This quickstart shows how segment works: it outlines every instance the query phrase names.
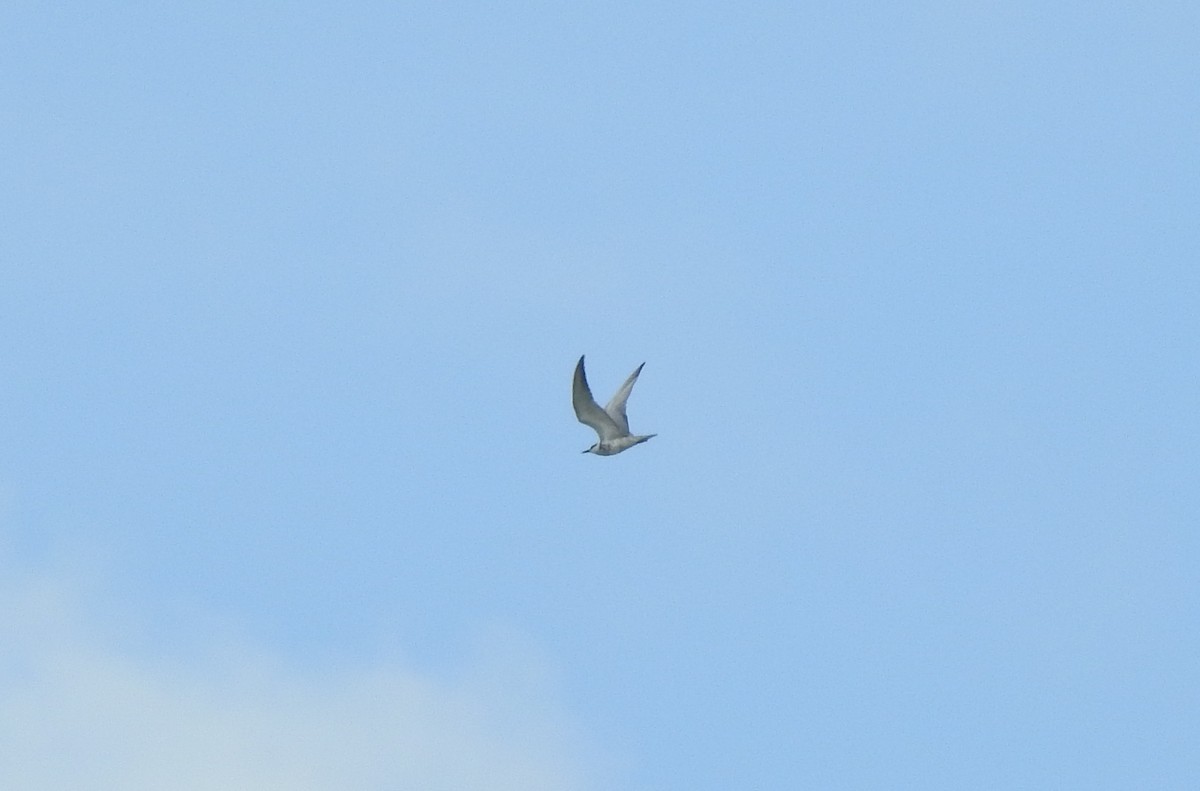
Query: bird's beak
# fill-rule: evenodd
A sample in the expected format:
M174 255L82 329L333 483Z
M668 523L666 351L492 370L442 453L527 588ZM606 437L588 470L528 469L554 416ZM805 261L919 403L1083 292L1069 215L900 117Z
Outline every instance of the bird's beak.
M581 452L584 454L589 453L591 450L591 448L587 449L585 449L585 450Z

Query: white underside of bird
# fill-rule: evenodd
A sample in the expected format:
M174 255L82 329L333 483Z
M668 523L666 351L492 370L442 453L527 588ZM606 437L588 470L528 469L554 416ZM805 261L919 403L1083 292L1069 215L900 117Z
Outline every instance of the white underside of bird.
M606 456L614 455L657 435L634 435L630 433L626 409L626 403L633 387L645 363L639 366L627 379L603 409L594 400L587 381L584 366L584 356L580 357L574 373L572 395L573 406L578 420L596 431L599 441L583 452Z

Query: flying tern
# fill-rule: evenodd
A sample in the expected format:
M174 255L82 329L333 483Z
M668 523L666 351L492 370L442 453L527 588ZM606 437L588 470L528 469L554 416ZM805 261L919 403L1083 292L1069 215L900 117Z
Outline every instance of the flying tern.
M626 409L626 403L633 387L645 363L641 364L626 380L607 405L602 410L592 396L585 374L584 358L582 355L576 366L573 379L572 402L578 420L596 431L600 440L583 452L606 456L614 455L657 435L634 435L630 433Z

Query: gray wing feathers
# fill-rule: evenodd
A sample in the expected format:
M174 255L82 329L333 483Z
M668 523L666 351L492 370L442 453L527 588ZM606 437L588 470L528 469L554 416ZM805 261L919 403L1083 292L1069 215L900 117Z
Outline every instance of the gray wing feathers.
M627 422L624 418L624 401L620 407L621 423L626 424L623 431L609 411L601 409L595 401L588 385L584 368L584 357L581 356L574 373L572 392L572 402L578 421L596 430L601 441L610 440L628 433ZM632 380L636 378L636 373L617 395L624 391L626 399L628 396L628 389L632 387Z
M604 411L612 420L623 436L630 433L626 409L626 404L632 389L645 363L643 362L626 380L607 405Z

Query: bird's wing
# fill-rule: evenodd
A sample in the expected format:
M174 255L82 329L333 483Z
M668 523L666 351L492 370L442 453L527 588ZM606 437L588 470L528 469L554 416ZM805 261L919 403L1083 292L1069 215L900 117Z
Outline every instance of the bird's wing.
M574 373L572 393L572 402L578 421L596 430L601 441L611 440L624 434L612 417L598 406L593 397L587 382L584 367L584 357L581 356Z
M626 411L626 403L633 387L645 363L642 363L627 379L621 387L614 395L604 410L620 430L623 436L630 433Z

